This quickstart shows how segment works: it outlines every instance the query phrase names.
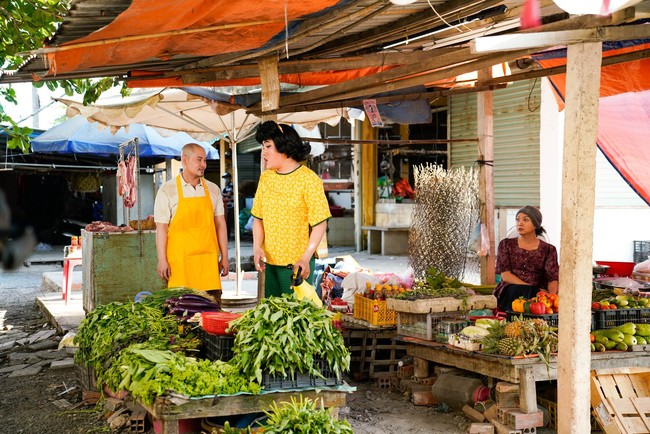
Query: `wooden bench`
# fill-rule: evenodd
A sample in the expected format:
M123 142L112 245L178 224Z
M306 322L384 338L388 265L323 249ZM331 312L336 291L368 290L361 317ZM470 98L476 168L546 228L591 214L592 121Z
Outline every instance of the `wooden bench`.
M362 226L362 230L368 231L368 253L373 254L379 253L382 255L397 255L404 256L408 254L408 237L409 227L391 227L369 226Z

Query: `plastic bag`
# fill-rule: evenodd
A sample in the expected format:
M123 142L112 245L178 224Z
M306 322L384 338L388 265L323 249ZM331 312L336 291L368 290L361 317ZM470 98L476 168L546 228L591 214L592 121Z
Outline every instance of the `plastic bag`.
M649 259L640 263L636 264L633 270L634 272L641 273L646 273L650 274L650 257Z
M481 232L481 228L482 224L481 223L477 223L474 228L470 237L470 239L468 243L468 251L471 252L478 253L480 242Z
M486 256L490 253L490 248L489 237L487 228L484 224L480 224L480 237L479 244L478 248L476 252L478 256Z

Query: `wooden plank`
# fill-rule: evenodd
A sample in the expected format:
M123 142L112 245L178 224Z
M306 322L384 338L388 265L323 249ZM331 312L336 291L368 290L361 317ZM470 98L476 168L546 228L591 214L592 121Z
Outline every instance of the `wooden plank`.
M277 108L279 104L280 92L280 85L278 71L278 58L274 56L261 59L258 60L262 90L262 97L261 104L263 110L273 110Z
M629 398L636 397L636 391L632 382L631 378L627 375L615 375L613 377L622 398Z
M143 405L154 418L162 420L170 420L187 419L233 415L260 412L269 408L272 403L290 402L292 398L299 399L300 395L315 401L320 405L321 399L325 408L345 406L347 392L328 390L306 390L298 392L291 392L273 393L258 395L242 395L190 400L186 403L178 405L173 404L167 398L159 397L151 406Z
M646 432L650 432L650 418L646 415L650 413L650 397L641 397L639 398L635 398L631 399L631 401L638 413L640 418L643 423Z

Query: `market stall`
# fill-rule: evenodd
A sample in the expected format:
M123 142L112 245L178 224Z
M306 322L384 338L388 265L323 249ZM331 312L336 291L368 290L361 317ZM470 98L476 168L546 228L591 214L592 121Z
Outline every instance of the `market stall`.
M325 423L349 427L347 421L338 421L338 408L345 405L346 394L355 390L343 381L342 374L349 369L350 357L341 334L334 326L330 313L308 301L300 301L290 296L265 298L254 308L243 313L223 312L218 302L189 289L179 288L153 291L135 302L114 302L98 306L86 315L74 340L78 348L75 354L75 362L82 367L82 372L92 371L96 386L108 396L121 400L127 399L135 404L131 419L144 421L148 416L157 432L162 434L185 432L189 428L195 430L219 417L232 424L243 416L260 415L266 418L265 424L273 425L273 414L279 419L286 418L285 412L299 414L298 407L314 414L314 424Z

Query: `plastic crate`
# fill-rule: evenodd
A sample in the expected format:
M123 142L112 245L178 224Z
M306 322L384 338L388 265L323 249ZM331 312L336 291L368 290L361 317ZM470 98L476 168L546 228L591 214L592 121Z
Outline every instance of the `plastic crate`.
M438 313L409 313L408 312L397 312L397 335L409 336L427 340L436 340L437 330L437 326L441 321L454 320L459 318L463 319L464 317L461 311ZM443 342L447 343L447 337L445 337Z
M634 245L633 258L635 263L639 263L648 260L650 253L650 241L634 241Z
M397 321L396 311L387 307L387 302L383 300L376 300L367 298L359 294L354 294L354 303L353 318L364 320L373 325L394 325Z
M215 335L202 330L201 335L202 349L201 353L204 358L211 360L229 361L234 355L233 350L235 337L231 336Z
M628 322L650 324L650 308L632 308L628 309L596 310L591 312L594 319L596 329L606 329L621 325Z
M557 430L557 403L553 401L539 397L537 398L538 405L544 408L548 411L549 415L549 423L547 427L552 430ZM600 428L595 418L592 415L590 421L591 427L591 431L599 431Z
M270 375L266 373L263 376L262 386L265 391L281 390L286 389L295 389L315 387L332 387L342 384L342 379L338 378L335 372L330 370L328 362L323 359L316 359L315 364L324 378L309 374L296 372L292 379L290 372L285 378L280 375Z
M230 322L242 316L238 313L220 312L202 312L201 317L201 327L208 333L216 335L224 335L233 334L225 332Z

